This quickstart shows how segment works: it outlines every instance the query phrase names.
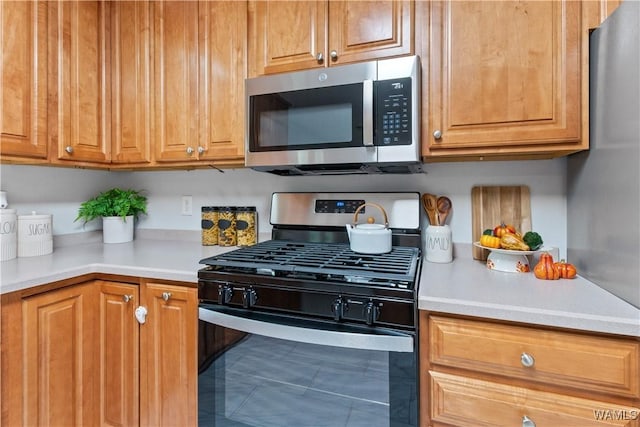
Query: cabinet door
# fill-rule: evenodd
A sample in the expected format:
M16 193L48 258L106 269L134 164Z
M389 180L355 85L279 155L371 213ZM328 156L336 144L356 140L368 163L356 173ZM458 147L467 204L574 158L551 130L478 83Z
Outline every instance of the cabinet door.
M150 10L148 1L120 1L111 3L111 68L112 90L112 162L129 164L136 163L146 163L150 161L152 107L151 102Z
M205 2L200 2L200 48L201 72L199 90L201 97L201 111L200 130L201 136L198 148L198 159L203 160L219 160L242 159L244 148L244 81L245 75L247 6L245 2Z
M145 324L141 326L141 386L140 401L141 425L161 426L159 425L185 426L197 424L197 335L198 323L197 300L197 289L156 283L146 283L142 292L143 305L147 307L149 313Z
M0 68L0 153L3 157L11 156L46 159L48 151L47 146L46 98L47 94L46 66L47 62L47 11L45 2L1 1L0 6L0 42L2 49L2 56Z
M96 407L99 383L94 376L97 366L95 347L97 344L97 328L95 288L92 283L72 286L26 298L23 303L23 322L25 391L24 425L61 425L68 426L97 425Z
M376 59L386 57L412 54L414 52L413 43L414 1L387 0L385 1L330 1L329 6L329 40L327 52L329 65Z
M326 50L327 1L251 1L249 5L250 14L249 41L249 52L251 60L255 63L250 71L251 76L306 69L324 67L328 60Z
M153 47L154 63L154 73L155 141L155 161L191 161L197 159L198 136L200 115L198 107L199 97L198 75L199 71L198 20L198 3L189 1L153 1L152 6L154 25Z
M100 362L99 366L100 392L100 426L133 426L139 424L139 325L134 316L134 311L139 303L139 287L135 285L101 281L96 281L94 286L99 287L99 313L100 317L99 322L100 327L99 336L100 344L99 348Z
M49 12L49 37L51 41L49 82L54 94L51 104L49 127L52 143L57 146L57 158L51 161L66 160L106 163L110 161L111 146L110 129L110 84L108 46L109 6L107 2L99 1L66 1L64 2L48 2Z
M588 145L581 145L581 35L580 28L581 2L567 1L528 1L508 2L453 1L430 3L431 39L422 55L429 70L429 89L426 96L428 121L425 129L423 154L432 156L519 153L535 153L553 151L575 151Z

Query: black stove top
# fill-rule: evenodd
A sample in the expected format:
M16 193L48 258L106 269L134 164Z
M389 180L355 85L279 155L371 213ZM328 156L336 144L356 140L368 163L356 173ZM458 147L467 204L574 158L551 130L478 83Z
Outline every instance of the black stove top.
M394 246L390 253L373 255L356 253L350 250L349 245L341 243L318 243L271 240L256 245L201 260L200 263L211 266L210 271L240 272L244 273L278 277L303 277L307 280L343 280L349 283L371 284L412 289L414 285L419 258L419 248Z

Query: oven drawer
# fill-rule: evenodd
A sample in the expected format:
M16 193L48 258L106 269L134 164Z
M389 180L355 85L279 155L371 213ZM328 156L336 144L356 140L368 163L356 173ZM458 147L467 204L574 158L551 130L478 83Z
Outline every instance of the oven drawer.
M480 321L448 318L432 316L429 322L430 345L429 354L431 364L467 369L478 372L555 385L571 387L635 398L640 397L640 343L621 339L588 336L558 331L552 331Z
M637 408L558 394L532 390L503 384L436 372L430 372L431 401L430 405L431 419L433 426L446 425L455 425L460 427L501 426L578 426L584 427L593 426L640 426Z

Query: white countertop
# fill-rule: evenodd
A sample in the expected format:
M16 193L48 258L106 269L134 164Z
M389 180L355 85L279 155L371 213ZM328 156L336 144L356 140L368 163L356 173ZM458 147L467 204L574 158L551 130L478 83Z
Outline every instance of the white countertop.
M437 264L423 261L418 299L419 309L452 314L456 314L597 332L601 332L640 337L640 310L584 278L552 280L536 279L533 273L507 273L487 269L484 262L473 260L469 254L469 258L456 258L450 264Z
M536 279L533 274L504 273L488 270L483 263L469 258L458 257L450 264L423 263L418 298L418 308L425 310L597 332L601 332L640 337L640 310L584 279L548 281ZM56 248L52 254L38 257L20 258L0 263L0 293L6 293L90 273L115 274L196 283L201 259L235 249L235 247L202 246L199 241L138 239L132 242L119 244L86 243Z

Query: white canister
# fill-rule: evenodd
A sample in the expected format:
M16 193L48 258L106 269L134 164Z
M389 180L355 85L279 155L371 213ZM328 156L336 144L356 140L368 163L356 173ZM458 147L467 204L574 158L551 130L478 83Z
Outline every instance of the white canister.
M0 209L0 261L10 260L16 258L17 254L17 217L15 209Z
M430 262L439 263L447 263L452 262L452 234L449 225L437 226L429 225L426 229L426 260Z
M37 214L33 211L31 215L22 215L18 216L18 257L25 257L45 255L52 253L53 249L52 226L52 216L49 214Z

